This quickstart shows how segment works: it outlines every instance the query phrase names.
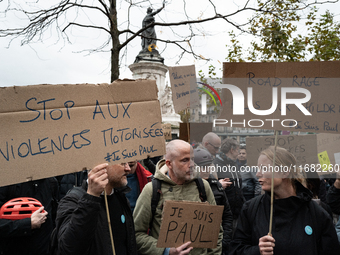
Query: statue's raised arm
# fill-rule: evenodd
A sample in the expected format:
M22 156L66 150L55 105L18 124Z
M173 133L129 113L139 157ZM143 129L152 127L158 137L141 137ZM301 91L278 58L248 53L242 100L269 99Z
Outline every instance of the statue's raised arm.
M163 6L155 11L156 12L152 12L151 15L153 15L153 16L159 13L164 7L164 3L163 2ZM150 7L149 6L149 8L150 8ZM151 8L151 10L152 10L152 9Z
M148 50L149 46L153 49L155 48L156 44L156 38L157 40L155 29L153 25L149 27L142 32L142 50ZM154 16L160 12L164 7L165 6L163 2L163 6L155 11L153 13L153 10L150 6L147 10L147 14L143 20L142 25L143 29L144 28L155 22L155 20Z

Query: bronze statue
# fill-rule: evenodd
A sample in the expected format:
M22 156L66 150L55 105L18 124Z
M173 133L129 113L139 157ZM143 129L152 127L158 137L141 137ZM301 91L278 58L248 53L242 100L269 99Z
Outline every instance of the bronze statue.
M144 51L148 50L149 46L153 49L155 49L157 36L156 38L156 32L154 26L152 25L142 32L142 51ZM155 22L155 20L154 16L161 11L164 7L164 3L163 2L163 6L159 9L154 12L153 11L153 10L150 6L147 10L147 14L143 20L142 25L143 29L144 28L151 24Z

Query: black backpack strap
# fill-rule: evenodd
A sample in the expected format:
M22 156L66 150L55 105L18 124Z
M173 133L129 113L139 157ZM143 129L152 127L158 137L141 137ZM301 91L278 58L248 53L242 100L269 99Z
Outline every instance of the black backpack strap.
M155 215L157 206L160 199L161 191L161 187L162 181L156 178L153 178L152 181L152 191L151 206L151 210L152 216L151 220L149 224L149 233L151 232L153 219Z
M196 184L199 192L199 196L201 200L201 202L205 202L207 201L207 197L203 181L201 177L197 177L199 178L195 179Z

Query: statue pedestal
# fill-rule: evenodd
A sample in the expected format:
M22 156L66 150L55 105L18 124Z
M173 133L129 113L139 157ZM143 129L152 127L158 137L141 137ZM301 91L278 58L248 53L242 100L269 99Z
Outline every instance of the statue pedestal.
M129 67L133 74L133 79L151 79L156 80L158 91L158 99L160 103L162 115L162 123L169 123L174 126L179 127L179 122L181 124L180 115L175 113L173 105L171 88L165 84L165 80L168 69L162 62L153 60L148 60L144 59L140 59L135 63L130 65ZM149 52L148 57L152 57ZM154 57L159 59L159 55ZM139 54L136 59L140 56L142 54Z
M149 79L156 80L156 82L158 90L158 99L160 94L164 91L165 85L165 80L166 74L168 71L167 66L159 62L143 61L129 65L129 69L132 71L134 80L135 79Z

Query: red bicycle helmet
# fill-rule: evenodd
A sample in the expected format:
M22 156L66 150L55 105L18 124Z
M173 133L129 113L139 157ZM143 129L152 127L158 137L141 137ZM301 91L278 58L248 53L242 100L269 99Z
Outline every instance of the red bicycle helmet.
M27 197L21 197L19 198L11 199L2 206L0 210L0 218L3 219L18 220L26 218L30 218L33 213L41 207L42 207L42 204L37 200L33 198Z

